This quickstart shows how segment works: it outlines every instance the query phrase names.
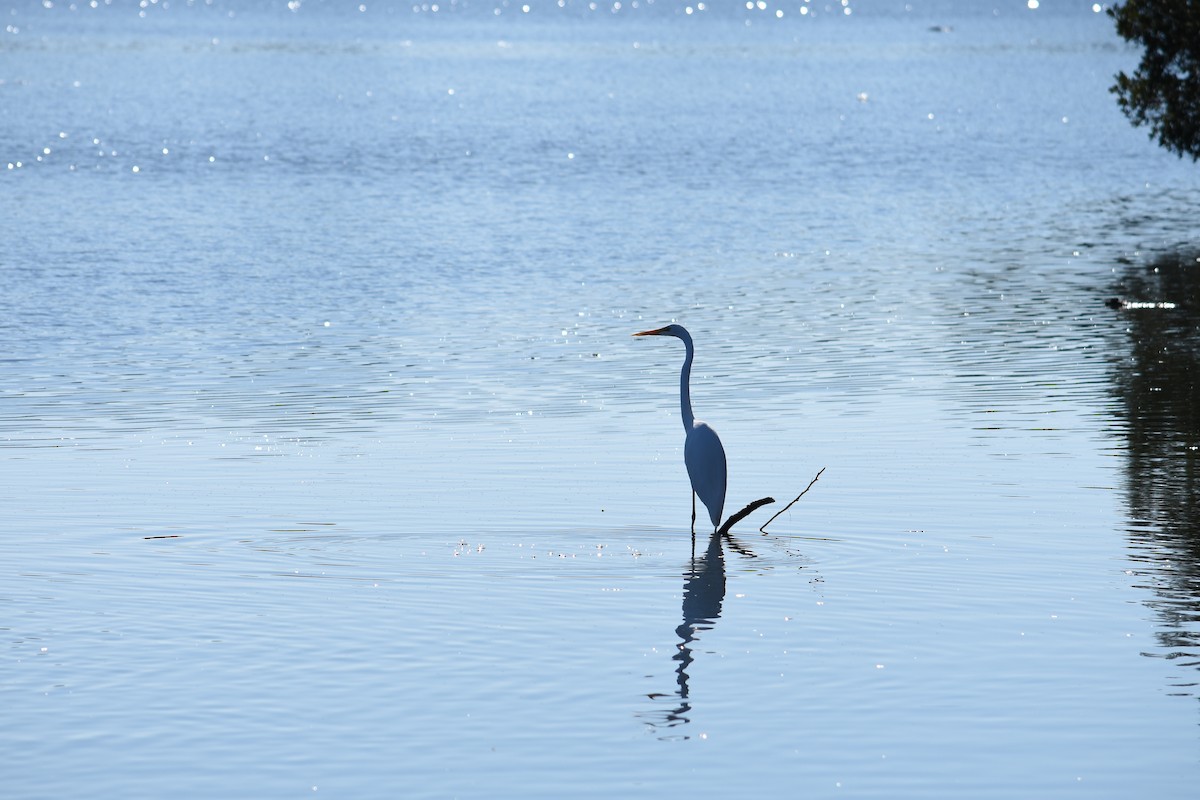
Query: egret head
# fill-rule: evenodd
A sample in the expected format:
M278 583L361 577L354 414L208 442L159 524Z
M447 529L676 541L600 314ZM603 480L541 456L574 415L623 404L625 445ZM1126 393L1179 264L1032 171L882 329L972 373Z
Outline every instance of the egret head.
M671 336L682 339L687 336L686 330L683 326L676 324L671 324L660 328L634 333L633 336L649 336L654 335Z

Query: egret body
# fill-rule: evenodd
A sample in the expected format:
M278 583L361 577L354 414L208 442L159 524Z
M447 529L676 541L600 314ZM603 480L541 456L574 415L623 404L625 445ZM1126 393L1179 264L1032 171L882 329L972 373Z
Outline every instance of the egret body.
M694 356L694 345L690 333L682 325L672 324L661 328L634 333L633 336L672 336L683 341L686 353L680 376L680 400L682 420L686 435L684 449L685 463L693 491L692 527L694 534L695 520L695 499L697 495L707 509L715 531L720 526L726 492L727 474L726 458L722 444L717 434L707 423L695 419L690 402L690 374Z

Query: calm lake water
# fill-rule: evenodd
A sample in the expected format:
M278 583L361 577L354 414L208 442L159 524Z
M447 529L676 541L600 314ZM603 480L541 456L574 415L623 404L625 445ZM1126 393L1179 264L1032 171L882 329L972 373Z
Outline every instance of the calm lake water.
M806 2L735 4L543 2L417 4L60 1L0 3L0 557L0 794L12 798L139 797L1187 797L1200 779L1200 399L1200 167L1163 152L1123 118L1107 88L1138 59L1090 3ZM730 461L728 512L767 494L779 500L734 529L734 541L692 541L678 408L679 341L629 336L676 319L696 337L695 410L721 433ZM757 529L824 468L819 482L761 535ZM1171 307L1110 309L1110 297Z

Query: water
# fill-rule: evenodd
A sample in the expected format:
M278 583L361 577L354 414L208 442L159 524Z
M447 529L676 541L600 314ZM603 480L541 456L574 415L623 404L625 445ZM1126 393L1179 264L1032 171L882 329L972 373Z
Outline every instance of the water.
M9 4L0 62L0 253L0 600L3 794L14 797L702 795L955 797L1183 795L1196 781L1200 596L1196 559L1197 172L1127 125L1106 87L1137 60L1089 4L851 4L851 15L819 4L698 10L661 2L632 7L448 5L437 12L335 4ZM675 318L696 336L695 411L720 431L730 460L729 512L764 494L777 497L717 549L700 536L693 561L677 405L679 342L628 336ZM819 482L762 535L755 529L824 469ZM1112 297L1177 303L1176 309L1107 309Z

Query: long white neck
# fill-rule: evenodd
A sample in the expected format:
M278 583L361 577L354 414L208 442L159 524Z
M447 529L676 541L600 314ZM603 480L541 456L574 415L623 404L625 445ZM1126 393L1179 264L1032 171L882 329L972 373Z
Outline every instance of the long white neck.
M693 341L687 331L683 329L679 336L686 348L686 356L682 367L680 381L680 400L682 420L685 430L690 431L693 426L694 418L690 398L690 376L694 353Z

